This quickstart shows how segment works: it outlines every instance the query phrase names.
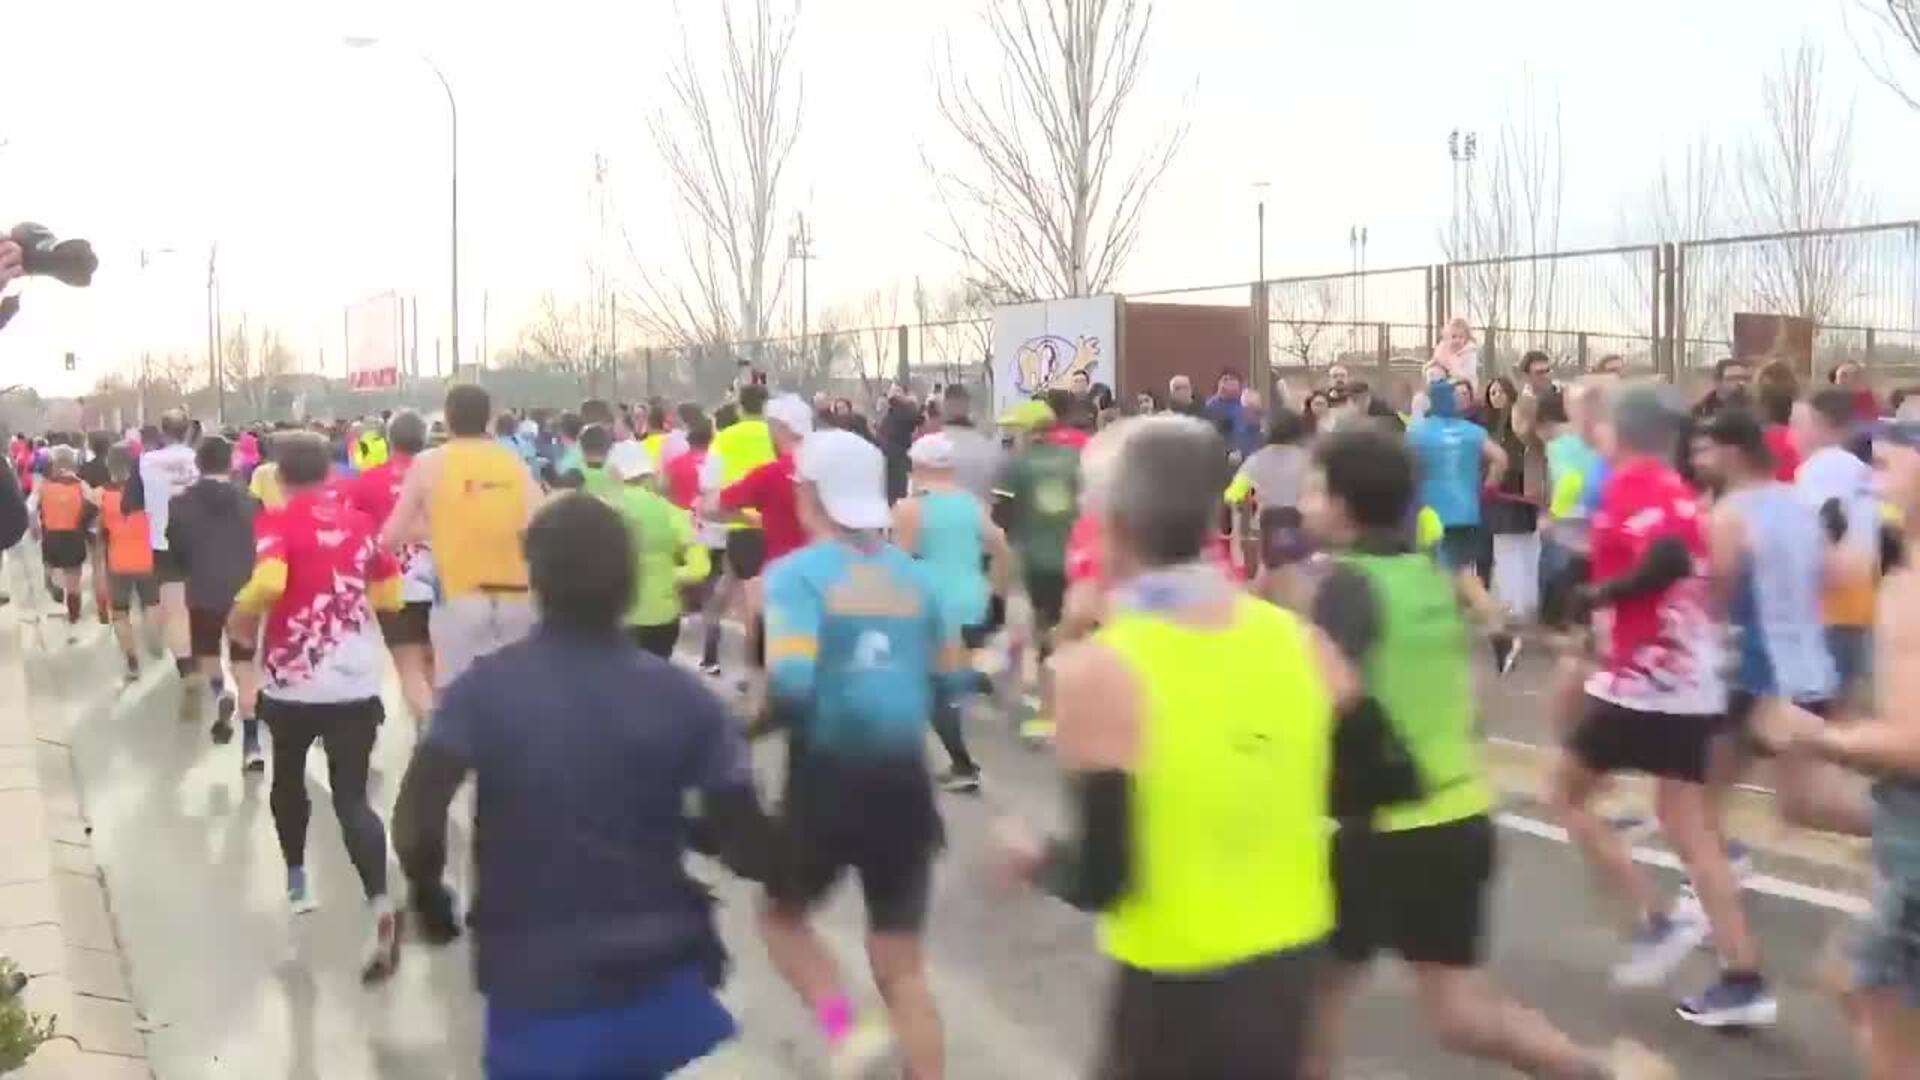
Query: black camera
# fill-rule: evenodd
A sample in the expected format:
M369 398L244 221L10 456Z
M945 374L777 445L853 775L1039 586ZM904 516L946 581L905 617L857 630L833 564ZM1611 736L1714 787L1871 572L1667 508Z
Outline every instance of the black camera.
M100 263L90 243L83 239L60 240L45 225L24 221L11 229L10 238L21 246L23 253L23 272L28 275L51 277L73 287L88 287Z
M72 287L88 287L100 262L90 243L84 239L59 240L45 225L24 221L14 227L7 236L22 248L22 270L25 275L50 277ZM16 293L0 297L0 328L4 328L20 310L20 299Z

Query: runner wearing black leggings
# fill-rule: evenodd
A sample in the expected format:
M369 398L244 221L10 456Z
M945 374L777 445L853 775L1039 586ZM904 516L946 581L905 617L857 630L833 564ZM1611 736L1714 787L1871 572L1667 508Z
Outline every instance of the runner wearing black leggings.
M272 786L270 804L287 870L289 903L297 914L314 909L304 858L310 809L304 764L314 742L324 745L335 813L369 905L370 941L362 974L366 982L387 978L397 963L401 921L387 895L385 828L366 797L369 760L381 718L382 647L373 609L396 610L401 602L399 566L377 539L377 522L321 490L330 468L327 444L317 437L297 433L275 443L279 474L288 498L283 506L262 513L256 523L257 559L253 574L236 599L229 633L237 640L253 640L264 619L259 713L272 737Z

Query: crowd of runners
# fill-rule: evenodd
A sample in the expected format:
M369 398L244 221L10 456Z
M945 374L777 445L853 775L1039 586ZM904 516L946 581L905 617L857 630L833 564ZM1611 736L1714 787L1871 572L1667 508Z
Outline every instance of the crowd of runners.
M773 392L749 372L718 407L588 403L556 417L501 412L480 386L452 387L440 413L215 433L174 412L136 433L15 440L12 450L52 590L77 628L90 592L137 682L157 655L172 658L189 712L246 772L265 771L292 910L309 911L307 752L324 747L334 809L367 902L366 982L391 976L408 941L441 944L471 930L490 1077L660 1077L708 1054L735 1033L718 995L729 951L686 856L699 851L762 887L761 943L811 1015L836 1075L942 1076L944 1035L921 944L943 832L938 798L990 784L968 747L968 727L1001 722L1056 756L1071 812L1057 837L1003 821L995 842L1002 885L1039 889L1095 916L1115 972L1094 1076L1322 1079L1338 1073L1344 1007L1382 952L1408 965L1430 1033L1443 1048L1541 1078L1671 1076L1637 1043L1583 1046L1488 977L1496 796L1480 762L1473 666L1504 674L1525 648L1550 654L1559 755L1545 795L1599 879L1629 911L1618 965L1594 978L1653 993L1703 944L1719 956L1719 977L1676 998L1677 1017L1704 1027L1768 1027L1779 1013L1739 886L1746 851L1725 828L1726 792L1763 767L1793 824L1868 838L1879 886L1870 913L1833 945L1848 966L1842 1005L1872 1077L1920 1076L1920 721L1889 707L1920 692L1920 581L1901 566L1907 529L1920 529L1920 405L1878 401L1848 365L1811 390L1784 364L1721 363L1699 402L1627 375L1619 357L1570 373L1543 352L1495 373L1456 323L1403 413L1336 365L1316 387L1249 389L1229 370L1203 400L1188 375L1122 402L1083 376L991 416L959 386L917 402L897 390L870 424L847 402ZM809 917L849 870L866 902L868 961L885 1013L866 1017ZM368 795L390 659L418 743L389 816ZM1686 869L1686 887L1665 896L1629 856L1631 840L1655 827ZM1653 820L1608 820L1594 800L1622 772L1653 777ZM448 824L467 781L475 784L473 875L457 892L449 874ZM750 743L775 734L786 742L780 790L757 791Z

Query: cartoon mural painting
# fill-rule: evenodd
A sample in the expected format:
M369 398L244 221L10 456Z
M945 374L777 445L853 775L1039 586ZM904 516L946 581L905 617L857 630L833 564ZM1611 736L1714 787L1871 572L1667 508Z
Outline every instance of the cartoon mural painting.
M994 347L993 388L996 410L1002 411L1019 401L1054 388L1067 388L1073 375L1084 372L1091 382L1116 386L1114 346L1118 320L1118 297L1107 295L1003 306L995 308L993 334Z
M1075 339L1049 334L1029 339L1021 344L1016 353L1014 369L1010 374L1015 387L1022 395L1031 396L1056 387L1065 387L1073 374L1086 371L1091 379L1100 356L1101 344L1099 337L1083 336Z

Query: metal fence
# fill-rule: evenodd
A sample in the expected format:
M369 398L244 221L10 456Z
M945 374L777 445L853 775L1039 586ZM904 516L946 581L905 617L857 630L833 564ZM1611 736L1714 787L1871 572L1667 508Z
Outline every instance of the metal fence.
M1732 318L1737 311L1798 316L1815 323L1813 366L1821 373L1849 359L1884 379L1920 376L1920 222L1906 221L1850 228L1616 247L1273 279L1255 290L1254 305L1265 296L1268 366L1282 371L1321 368L1336 362L1388 371L1417 369L1453 315L1467 319L1480 342L1484 370L1511 371L1525 351L1541 349L1565 372L1587 370L1608 354L1622 356L1631 369L1688 381L1732 353Z

